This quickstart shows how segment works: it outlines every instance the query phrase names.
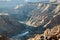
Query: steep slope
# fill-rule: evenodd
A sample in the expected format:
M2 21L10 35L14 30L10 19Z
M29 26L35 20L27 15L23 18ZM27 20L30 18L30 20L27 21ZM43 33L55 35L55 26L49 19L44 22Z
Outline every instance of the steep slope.
M0 29L1 31L0 31L0 35L2 33L5 31L7 32L8 37L10 37L21 32L22 31L25 30L25 26L22 24L18 22L13 20L10 16L0 16L0 20L1 22L0 22L1 24L0 24L0 28L2 28ZM2 29L2 30L1 29Z

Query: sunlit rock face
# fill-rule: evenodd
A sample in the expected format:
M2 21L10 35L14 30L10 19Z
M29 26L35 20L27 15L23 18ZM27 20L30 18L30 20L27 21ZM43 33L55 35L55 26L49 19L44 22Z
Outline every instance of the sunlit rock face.
M8 16L10 14L6 13L0 13L0 17L2 15L4 15Z
M50 2L56 2L58 0L50 0Z
M60 20L59 22L60 18L60 15L56 16L53 20L52 18L52 21L49 25L47 29L42 33L44 34L35 34L35 37L30 38L27 40L43 40L41 39L46 40L54 40L52 39L56 40L60 40ZM49 28L50 25L51 28Z
M36 34L35 37L27 39L30 40L43 40L41 39L46 40L54 40L52 39L56 40L60 40L60 25L56 26L54 28L50 29L46 29L43 34Z
M38 27L39 26L44 25L45 28L48 24L50 24L52 19L54 18L58 15L60 15L60 11L59 13L60 8L60 4L55 5L53 4L46 4L48 3L44 4L45 3L42 4L41 2L40 5L39 3L37 7L33 12L32 10L32 14L30 18L27 22L26 24L30 26ZM39 5L39 10L38 8Z
M46 2L45 4L44 2L41 3L40 2L37 2L38 3L34 2L32 3L32 2L30 2L31 4L28 4L28 5L18 5L16 7L14 7L14 12L11 10L11 11L9 11L12 14L12 18L11 15L8 14L8 13L5 14L5 13L3 13L2 14L0 13L0 29L2 29L2 31L0 30L0 34L1 32L6 31L8 32L8 36L11 37L12 35L17 35L18 33L21 33L23 31L27 30L24 28L27 27L27 26L25 26L25 24L28 25L28 27L33 27L32 30L34 27L38 27L39 29L36 30L39 30L39 31L37 31L38 33L39 31L41 32L42 30L39 30L40 28L39 27L41 26L41 29L42 27L45 27L45 28L48 27L49 28L49 27L55 27L55 25L59 24L60 25L59 23L60 23L59 21L60 21L60 16L59 16L60 15L60 4L52 4L55 3L56 1L53 1L53 2L48 2L48 3ZM29 29L28 31L32 29L26 28ZM18 19L18 21L15 20ZM53 21L53 20L56 20L56 21ZM58 23L56 24L57 21ZM28 16L26 17L26 15ZM13 19L14 17L15 19ZM21 19L19 19L20 17ZM59 19L57 20L57 18ZM23 19L23 21L21 21ZM55 32L54 30L52 32L54 31ZM47 35L47 32L46 32ZM36 38L37 36L35 37ZM36 3L34 4L34 3ZM18 12L18 11L20 11ZM2 15L4 15L2 16ZM22 35L24 35L22 34ZM59 1L58 1L59 2ZM21 8L21 9L20 8ZM13 14L12 13L13 13ZM14 14L15 14L15 15ZM18 14L18 15L17 14ZM14 16L13 15L14 15ZM17 16L16 16L17 15ZM18 16L19 15L19 16ZM58 16L58 17L57 16ZM16 17L16 18L15 17ZM22 17L22 18L21 17ZM41 25L42 25L42 26ZM43 29L44 30L44 29ZM35 30L34 30L35 31ZM57 31L56 31L57 32ZM40 37L40 36L39 37Z
M24 6L23 4L19 5L18 5L14 8L15 10Z
M50 2L53 2L54 4L54 2L59 4L60 2L60 0L50 0Z

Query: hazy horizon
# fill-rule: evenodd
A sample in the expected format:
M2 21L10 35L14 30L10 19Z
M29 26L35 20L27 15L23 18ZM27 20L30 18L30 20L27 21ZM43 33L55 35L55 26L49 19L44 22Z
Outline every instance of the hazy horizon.
M7 7L13 7L20 4L24 4L28 2L34 2L45 1L49 1L47 0L0 0L0 8Z

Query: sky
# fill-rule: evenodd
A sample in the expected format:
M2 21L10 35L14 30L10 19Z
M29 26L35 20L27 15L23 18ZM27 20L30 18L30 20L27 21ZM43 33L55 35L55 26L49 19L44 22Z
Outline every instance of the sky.
M44 1L48 1L46 0L0 0L0 8L3 7L11 7L21 4L25 4L27 2L35 2Z
M0 8L3 7L13 7L22 3L24 3L24 1L22 0L0 0Z

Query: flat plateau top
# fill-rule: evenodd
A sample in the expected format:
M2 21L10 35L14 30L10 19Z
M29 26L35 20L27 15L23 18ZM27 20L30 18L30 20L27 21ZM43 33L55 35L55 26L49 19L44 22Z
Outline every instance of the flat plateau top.
M60 4L60 2L29 2L27 3L34 4L42 3L51 4Z

